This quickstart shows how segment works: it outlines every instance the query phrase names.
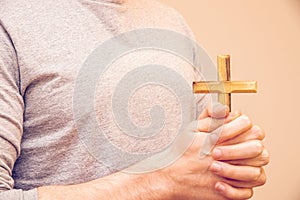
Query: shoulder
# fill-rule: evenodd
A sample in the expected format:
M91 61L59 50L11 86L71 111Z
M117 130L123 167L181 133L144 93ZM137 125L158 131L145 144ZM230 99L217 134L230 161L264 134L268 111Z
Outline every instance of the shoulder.
M188 36L193 37L191 30L188 25L182 14L175 9L157 0L135 0L133 1L138 1L142 8L140 9L144 10L146 21L151 20L152 20L152 25L154 25L156 29L157 28L163 28L172 30Z
M15 15L20 14L20 10L22 14L22 10L26 9L27 7L31 7L31 5L32 1L18 0L10 1L12 0L0 0L0 16L3 17L7 16L8 15L12 16Z

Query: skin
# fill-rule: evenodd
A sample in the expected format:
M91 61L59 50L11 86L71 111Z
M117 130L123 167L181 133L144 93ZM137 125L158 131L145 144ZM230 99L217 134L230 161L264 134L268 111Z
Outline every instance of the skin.
M108 199L113 200L117 199L130 200L169 200L173 199L194 200L218 200L235 199L240 200L252 198L254 188L265 184L266 180L266 176L263 168L269 161L269 155L262 141L265 136L264 130L253 124L247 116L243 115L238 111L234 113L229 113L228 108L220 105L213 106L215 107L210 106L200 115L197 129L193 130L195 135L193 142L184 154L175 162L169 166L151 173L134 175L134 174L117 173L85 183L76 185L56 186L46 186L38 188L39 200L58 200L62 199L67 200L87 199L91 200ZM199 156L203 142L207 135L218 128L223 128L219 139L211 154L202 159ZM223 120L224 124L218 123Z

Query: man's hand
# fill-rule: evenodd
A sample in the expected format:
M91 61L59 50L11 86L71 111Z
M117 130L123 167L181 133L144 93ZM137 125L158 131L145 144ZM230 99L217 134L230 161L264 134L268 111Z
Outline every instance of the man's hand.
M264 147L262 141L264 137L264 132L257 126L253 126L249 118L243 115L239 112L229 113L227 107L222 107L211 109L207 109L200 115L198 126L194 131L195 137L192 144L184 154L175 162L169 166L160 170L151 173L134 175L132 174L117 173L86 183L70 186L49 186L38 188L40 200L73 199L71 200L84 199L96 200L100 199L147 200L171 200L175 199L210 200L245 199L250 198L253 194L253 187L265 184L266 177L262 167L268 163L269 157L268 153ZM207 136L217 129L221 131L220 137L212 153L204 158L200 158L203 142Z
M215 200L222 199L247 199L251 197L253 193L252 188L264 184L265 180L265 174L261 166L267 164L268 160L268 156L263 159L265 150L261 141L264 137L264 133L256 126L253 127L251 122L248 117L242 115L238 112L234 113L229 113L228 108L219 105L213 109L207 109L200 115L196 136L193 143L180 159L170 166L161 170L161 174L168 179L169 186L173 188L174 194L173 199L211 199ZM200 158L200 151L207 135L216 130L220 131L219 140L211 155L204 158Z
M221 129L222 133L216 146L212 152L213 161L210 170L215 174L225 178L224 182L217 182L215 186L218 191L224 194L224 196L235 199L231 196L235 196L232 192L232 187L239 188L246 188L250 189L265 184L266 180L266 177L263 166L269 163L269 154L263 144L262 140L264 139L265 135L264 131L259 127L255 125L253 126L249 118L243 115L238 111L234 113L228 113L228 108L218 105L214 107L208 107L200 116L200 120L205 121L205 123L198 123L201 124L199 131L204 131L204 132ZM227 123L220 127L214 126L215 122L221 120L225 122ZM222 119L223 116L227 116L226 119Z

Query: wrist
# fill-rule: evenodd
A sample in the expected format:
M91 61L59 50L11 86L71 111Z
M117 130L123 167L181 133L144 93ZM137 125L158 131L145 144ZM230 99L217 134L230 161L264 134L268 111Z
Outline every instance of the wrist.
M38 200L60 200L62 199L67 200L79 200L83 199L96 200L93 197L91 188L90 187L89 188L87 183L81 183L83 184L71 185L43 186L37 188L38 196Z
M104 198L114 200L114 199L133 200L131 199L138 200L161 200L172 199L172 191L171 187L167 183L167 179L158 172L149 173L141 174L128 174L119 172L100 179L87 183L91 185L93 196L99 194L106 194ZM99 198L99 196L96 197Z
M150 197L148 198L142 198L140 199L155 200L166 200L173 199L173 188L171 184L169 184L168 180L164 173L160 171L154 171L156 172L142 174L135 177L135 183L139 185L144 188L144 192L146 197Z

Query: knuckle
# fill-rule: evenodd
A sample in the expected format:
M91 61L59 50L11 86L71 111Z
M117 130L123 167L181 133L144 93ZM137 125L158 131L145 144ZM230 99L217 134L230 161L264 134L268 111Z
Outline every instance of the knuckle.
M254 189L249 189L248 195L247 195L246 199L248 199L252 198L254 193L253 190Z
M253 170L253 178L252 176L253 180L254 181L258 181L260 178L262 174L262 168L257 168L259 167L255 168L255 170Z
M258 140L255 140L254 143L254 152L259 155L260 154L262 153L264 148L263 145L262 141Z
M238 200L242 200L249 199L253 197L254 193L252 188L248 188L250 189L243 189L241 194L237 197L231 199L231 200L235 199Z
M261 161L262 165L266 165L270 162L270 158L269 153L267 149L264 149L261 155Z
M264 130L262 129L261 128L260 134L260 138L259 139L263 140L264 139L266 135Z
M231 200L243 200L252 198L254 193L252 188L235 188L237 189L227 191L226 198L227 196L226 200L227 200L227 198Z
M252 123L249 117L245 115L243 115L239 118L245 123L246 126L251 126L252 124Z
M259 140L263 140L265 138L265 134L264 130L262 130L259 126L255 125L254 127L253 125L253 130L254 138Z
M258 182L258 186L261 186L265 184L267 180L267 179L265 175L263 175L259 178Z

